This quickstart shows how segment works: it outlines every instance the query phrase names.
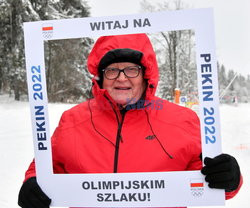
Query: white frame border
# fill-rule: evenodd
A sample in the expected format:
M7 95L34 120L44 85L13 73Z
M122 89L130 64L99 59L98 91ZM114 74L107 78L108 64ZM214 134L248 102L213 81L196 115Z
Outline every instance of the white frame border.
M160 12L121 16L114 16L43 21L24 23L25 47L27 78L28 85L35 154L37 179L39 184L44 191L52 200L52 206L71 206L94 207L152 207L181 206L224 205L225 197L224 191L215 189L208 188L206 182L202 189L196 191L202 193L200 197L193 197L189 182L196 178L204 182L204 178L200 171L186 171L151 173L83 174L53 174L51 147L49 127L49 123L44 56L44 40L68 39L75 38L90 37L94 38L105 35L111 35L135 33L153 33L163 31L170 31L191 29L195 31L196 45L196 57L200 110L202 145L203 156L215 156L221 153L221 146L218 89L218 85L213 18L213 9L196 9L194 10L182 10L167 12ZM140 190L84 190L82 187L82 181L122 181L126 182L135 180L164 180L166 185L164 189ZM97 193L105 193L108 192L119 196L124 193L125 195L133 192L142 193L146 192L150 194L150 199L146 201L125 201L113 202L107 201L99 202L97 199ZM97 22L118 21L122 24L127 20L129 25L125 28L107 28L96 31L91 30L90 23ZM148 20L150 24L145 24L144 27L133 27L133 23L134 19ZM39 129L36 122L46 122L42 126L45 130ZM205 64L211 64L211 71L204 68ZM48 27L46 31L41 30L44 27ZM209 55L201 57L203 53ZM213 128L212 133L207 130Z

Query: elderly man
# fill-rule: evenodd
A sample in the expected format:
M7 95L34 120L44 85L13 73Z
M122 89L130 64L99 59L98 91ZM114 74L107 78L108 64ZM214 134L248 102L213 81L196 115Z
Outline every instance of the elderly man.
M200 130L198 117L192 110L174 104L155 96L156 89L158 82L158 68L155 54L149 39L145 34L132 34L130 35L123 35L100 37L95 44L88 58L88 70L94 75L92 91L94 98L82 103L63 113L59 124L52 137L53 168L55 173L110 173L143 172L177 171L200 170L205 175L210 187L215 188L226 189L226 199L231 198L239 191L242 181L239 167L237 161L232 156L225 154L220 155L214 158L205 158L205 167L202 168ZM41 190L36 181L35 165L33 161L26 173L25 181L20 191L18 204L24 208L37 208L48 207L51 201L47 195Z

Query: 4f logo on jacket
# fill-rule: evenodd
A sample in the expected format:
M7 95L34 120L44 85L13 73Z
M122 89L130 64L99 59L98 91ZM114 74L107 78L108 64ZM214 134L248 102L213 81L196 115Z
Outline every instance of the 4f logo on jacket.
M144 138L147 140L151 140L155 139L155 135L150 135Z

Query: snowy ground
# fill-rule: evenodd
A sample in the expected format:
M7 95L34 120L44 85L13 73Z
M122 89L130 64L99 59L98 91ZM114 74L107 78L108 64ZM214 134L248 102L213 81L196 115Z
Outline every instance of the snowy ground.
M0 208L18 208L17 201L18 193L24 177L24 173L34 155L33 150L30 115L29 106L28 102L15 102L11 97L0 95L0 162L1 166L0 171ZM249 203L250 173L250 131L249 127L250 123L250 104L241 104L237 106L222 105L220 109L221 111L221 126L223 142L223 152L228 153L236 157L240 165L244 181L243 187L236 197L226 202L226 208L246 208L250 207ZM70 108L73 105L59 104L49 104L51 131L52 132L55 127L62 112L66 109Z

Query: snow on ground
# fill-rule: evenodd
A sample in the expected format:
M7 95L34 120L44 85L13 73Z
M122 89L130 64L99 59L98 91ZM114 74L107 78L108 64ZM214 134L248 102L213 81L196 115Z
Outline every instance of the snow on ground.
M0 208L18 208L17 201L18 193L24 177L24 173L28 166L34 156L33 149L29 104L28 102L17 102L5 95L0 95L0 162L1 166L0 171ZM250 207L248 200L250 184L250 134L249 126L250 122L250 104L240 104L237 106L222 105L220 108L221 114L221 127L223 142L223 152L228 153L236 157L240 165L244 181L243 187L236 197L230 200L226 201L226 208L246 208ZM63 111L73 106L68 104L49 104L49 112L51 128L51 132L53 132Z

